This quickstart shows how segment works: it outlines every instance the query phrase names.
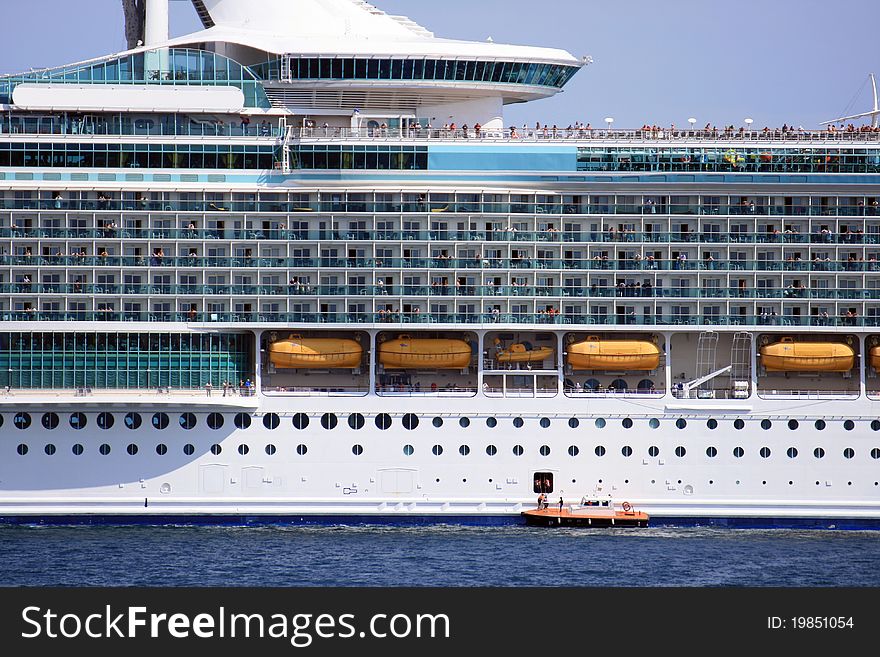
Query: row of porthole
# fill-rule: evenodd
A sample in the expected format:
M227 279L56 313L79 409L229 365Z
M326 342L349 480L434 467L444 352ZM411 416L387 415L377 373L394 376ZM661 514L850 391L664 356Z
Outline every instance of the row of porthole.
M115 423L114 414L102 411L96 415L96 425L102 429L111 429ZM51 430L59 427L60 419L58 413L48 412L42 415L41 424L44 429ZM191 431L197 424L196 414L189 412L179 414L178 423L181 428ZM74 412L67 418L71 427L78 430L85 428L88 423L87 416L81 412ZM168 413L158 412L151 416L151 425L161 431L170 425ZM32 423L30 413L18 412L13 416L13 425L19 429L27 429ZM207 415L206 424L210 429L219 430L225 425L223 414L214 412ZM138 429L142 423L141 414L130 412L125 415L123 422L126 427L133 430ZM333 413L325 413L319 418L323 429L332 430L338 425L338 416ZM353 413L348 416L347 423L351 429L360 430L366 425L365 417L359 413ZM292 416L292 425L299 430L306 429L310 423L310 416L304 413L297 413ZM281 417L273 412L262 416L263 425L268 429L277 429L281 423ZM401 425L411 431L419 426L419 417L411 412L401 417ZM375 415L375 425L382 430L388 430L392 424L392 417L385 412ZM237 429L247 429L251 424L251 416L245 413L239 413L234 416L233 423ZM814 421L814 428L821 431L827 427L826 420L819 419ZM607 427L607 419L597 418L594 422L595 427L601 429ZM432 418L433 427L440 428L444 425L444 419L440 416ZM622 419L622 427L628 429L634 427L634 421L629 417ZM705 424L710 431L718 428L718 421L709 418ZM787 425L790 430L797 430L800 425L799 420L789 419ZM689 424L685 418L679 418L675 422L676 428L683 429ZM743 419L737 419L733 423L734 429L741 430L747 425ZM760 423L761 429L768 430L774 425L770 419L764 419ZM495 417L487 417L486 422L487 427L494 428L499 424ZM458 424L463 428L469 427L471 422L468 417L460 417ZM571 429L579 427L580 419L572 417L567 422ZM513 427L522 428L525 422L520 416L512 420ZM849 432L855 428L854 420L844 420L843 426ZM648 423L649 428L657 429L660 425L660 419L651 418ZM539 420L540 427L548 428L552 421L545 417ZM880 420L872 420L870 426L873 431L880 431Z
M812 455L818 459L824 458L826 453L823 447L815 447ZM29 452L28 444L20 443L17 448L17 453L23 457ZM651 457L657 457L661 454L658 446L650 446L646 453ZM678 446L673 450L676 457L683 458L687 453L686 447ZM842 451L844 458L851 459L855 457L855 449L848 447ZM738 445L732 450L733 457L742 458L746 451ZM598 458L606 455L606 447L599 445L594 448L594 453ZM414 445L406 444L403 448L404 455L411 456L416 452ZM436 443L431 449L432 454L439 456L444 453L444 447ZM567 451L572 458L580 455L580 448L572 444ZM471 451L470 446L462 444L458 449L459 455L468 456ZM189 456L195 453L195 447L189 443L183 446L183 453ZM709 446L706 450L706 455L712 459L718 455L717 447ZM800 451L795 447L789 447L785 454L790 458L796 458ZM111 446L105 443L99 446L99 454L110 455ZM309 448L304 444L299 444L296 448L296 453L302 456L307 454ZM51 456L57 452L55 444L47 444L44 448L45 453ZM769 447L763 446L758 453L763 458L769 458L772 452ZM547 445L542 445L538 451L541 456L550 456L551 448ZM223 449L220 444L213 444L210 449L212 455L220 455ZM516 456L523 456L525 449L520 445L515 445L511 452ZM137 455L139 448L133 443L128 445L126 450L129 455ZM240 455L248 455L250 447L246 444L240 444L237 449ZM629 446L623 446L620 453L625 457L632 457L633 449ZM72 449L74 455L81 455L85 448L80 444L73 444ZM490 456L495 456L499 449L494 445L488 445L485 452ZM156 453L164 456L167 452L167 447L164 443L156 446ZM355 444L352 448L353 454L359 456L364 452L362 445ZM874 459L880 459L880 448L874 447L869 454ZM276 447L270 444L264 448L269 456L276 454Z

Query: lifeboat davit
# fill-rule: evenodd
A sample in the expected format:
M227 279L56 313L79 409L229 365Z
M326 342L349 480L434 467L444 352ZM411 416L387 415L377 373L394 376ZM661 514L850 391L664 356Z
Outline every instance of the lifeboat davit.
M472 352L470 344L464 340L441 338L413 338L408 335L401 335L396 338L380 343L378 350L379 363L386 368L397 369L464 369L470 366Z
M534 347L528 342L514 343L507 348L496 352L495 357L498 363L541 363L550 357L554 354L554 349L546 346Z
M872 347L869 351L869 362L871 367L880 373L880 345Z
M853 368L855 360L855 352L851 347L845 344L836 342L795 342L791 337L785 337L776 343L765 345L760 348L761 362L766 371L802 371L847 372Z
M358 368L362 362L363 348L357 340L341 338L306 338L293 334L286 339L274 342L269 345L269 356L270 362L279 368L294 369L322 369L326 368L341 369L351 369Z
M574 370L640 370L644 371L653 370L659 367L660 359L660 349L655 343L647 340L631 340L601 339L597 336L590 336L585 340L569 344L567 351L567 362Z

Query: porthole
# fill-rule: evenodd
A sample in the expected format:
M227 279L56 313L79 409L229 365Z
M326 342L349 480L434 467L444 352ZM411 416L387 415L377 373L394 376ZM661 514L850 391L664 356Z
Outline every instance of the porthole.
M213 430L218 430L222 428L224 424L224 418L222 414L214 412L208 415L206 421L209 428Z
M158 430L162 430L166 429L169 423L169 419L167 414L163 412L158 412L153 414L151 421L153 427Z
M794 419L790 419L787 424L789 429L792 430L797 430L799 426L799 422L798 421Z
M362 455L362 454L364 450L362 446L358 444L354 444L356 445L353 445L352 450L353 455L358 456Z
M743 448L738 446L738 447L734 448L733 453L734 457L739 458L741 458L744 454L744 450Z
M44 428L48 430L54 430L58 426L60 421L57 413L52 412L48 412L43 414L41 418L41 423Z
M539 451L540 455L545 457L550 455L551 451L549 446L547 445L542 445L539 449Z
M606 448L604 446L598 445L600 446L596 446L594 452L597 457L602 457L604 456L606 452Z
M660 423L659 419L655 418L651 418L649 421L649 426L651 429L655 429L659 428L660 424Z
M570 445L568 449L568 455L572 457L576 457L579 453L579 448L574 445Z
M191 430L195 427L197 422L196 418L194 414L190 412L185 412L179 416L179 426L185 430Z
M743 420L741 419L736 419L733 424L734 428L738 430L742 430L744 428L745 424Z
M818 447L814 449L813 454L815 458L820 459L824 457L825 455L825 451L822 447Z
M97 415L96 419L96 423L99 428L103 430L107 430L111 429L114 425L115 421L113 414L108 412L102 412Z
M234 426L238 429L246 429L250 427L252 421L251 416L246 413L240 412L235 415L234 420Z
M246 444L240 444L238 447L237 452L238 450L239 455L244 456L248 454L249 452L249 446Z
M524 453L524 449L522 445L515 445L512 450L513 454L516 456L522 456Z
M188 443L183 446L183 451L185 455L190 456L194 454L195 450L195 449L194 445Z
M137 454L139 449L137 445L133 443L132 443L127 446L126 450L129 455L133 456Z
M51 456L55 454L56 452L56 446L53 444L46 444L44 448L44 451L46 455Z
M277 429L280 424L280 419L278 415L274 413L268 413L262 417L262 423L266 429L273 430Z
M75 412L70 415L69 419L69 423L72 428L76 430L80 430L84 428L87 424L87 419L85 414L81 412Z
M310 421L308 415L300 412L301 413L295 413L292 418L292 424L294 428L298 430L302 430L306 429L309 425Z
M375 426L381 430L387 430L391 425L392 421L390 415L386 413L379 413L375 418Z
M760 425L763 430L767 430L771 429L772 425L772 422L768 419L762 419Z
M715 430L717 428L718 424L717 420L713 418L710 418L707 422L707 428L711 430Z
M444 422L443 418L438 416L434 417L432 421L432 425L436 428L440 428L443 426Z
M462 444L459 448L459 454L462 456L468 456L470 452L470 447L467 445Z
M13 423L16 428L23 430L28 428L31 423L31 418L29 414L25 412L19 412L14 415L13 419Z
M156 453L161 456L165 455L166 454L168 450L167 445L161 443L156 445Z
M488 445L486 448L486 452L488 456L494 456L497 454L497 450L496 446L492 445Z
M605 427L606 425L606 420L603 418L598 418L595 420L595 424L596 428L601 429Z
M28 447L27 445L22 443L17 446L17 453L22 456L26 455L28 452Z
M706 454L709 458L713 458L716 457L718 452L716 447L712 446L708 446L706 450Z
M659 448L656 446L651 446L648 448L648 452L649 456L653 457L657 457L659 454Z
M880 431L880 420L879 420L874 419L870 424L871 429L874 431Z
M524 422L523 418L519 417L517 417L513 419L513 425L515 428L519 428L523 427L524 423Z
M77 443L72 446L72 453L77 456L83 455L84 451L84 446L81 444Z
M796 458L798 455L798 451L796 447L789 447L786 453L789 458Z
M111 451L111 447L109 444L105 443L100 445L99 449L99 453L104 456L110 455Z
M847 459L852 459L855 455L855 451L851 448L845 448L843 452L843 456Z
M124 420L124 424L128 429L132 430L136 430L140 427L142 423L142 419L139 413L130 412L125 415Z
M550 418L542 417L539 423L542 428L549 428L551 424Z
M853 421L851 420L846 420L843 425L845 430L850 431L854 429L855 425Z
M487 417L486 419L486 423L487 427L492 428L498 427L497 426L498 422L496 417Z
M678 418L675 424L678 429L682 429L686 428L687 424L687 421L683 418Z
M265 453L270 456L271 456L275 455L277 450L275 445L273 444L267 444L265 447Z
M573 417L568 420L568 426L573 429L578 428L579 426L579 420Z
M771 451L769 447L764 446L760 449L759 453L762 458L769 458L771 454Z
M402 421L404 428L408 430L412 430L416 429L419 425L419 419L417 415L412 413L408 413L403 416Z
M683 446L677 446L674 451L675 455L680 458L684 457L686 454L686 448Z
M826 426L826 422L820 419L815 421L814 425L816 430L824 430Z
M465 428L469 427L470 423L470 419L466 417L462 417L459 419L459 423L460 427Z
M875 459L880 459L880 448L874 448L873 447L870 453L872 458Z
M363 428L365 424L365 419L363 415L359 413L351 413L348 418L348 426L353 430L359 430Z
M623 446L621 450L621 454L625 457L631 457L633 451L631 447L632 446Z
M304 444L299 444L296 448L296 453L301 456L302 456L306 455L308 451L308 447Z
M632 427L633 425L633 421L632 419L627 417L623 419L622 424L623 428L628 429Z
M211 454L217 456L221 454L222 452L222 446L219 444L213 444L210 449Z
M413 445L409 444L405 444L403 448L403 452L405 456L410 456L414 454L414 449Z
M437 444L432 447L432 452L435 456L439 456L443 454L443 449L442 445Z
M321 426L326 430L334 430L338 423L338 420L336 414L332 413L324 413L321 418ZM297 428L305 428L303 427L299 427L295 424L293 425ZM307 418L309 416L303 416Z

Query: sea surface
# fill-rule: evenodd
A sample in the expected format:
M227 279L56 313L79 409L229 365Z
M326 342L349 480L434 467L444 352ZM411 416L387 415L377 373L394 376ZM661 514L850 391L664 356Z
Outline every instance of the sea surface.
M213 586L285 587L292 586L469 587L581 586L586 587L769 586L800 587L880 586L880 531L647 527L643 529L553 529L512 526L482 527L438 524L423 526L353 526L339 525L242 527L157 526L0 526L0 586L144 587Z

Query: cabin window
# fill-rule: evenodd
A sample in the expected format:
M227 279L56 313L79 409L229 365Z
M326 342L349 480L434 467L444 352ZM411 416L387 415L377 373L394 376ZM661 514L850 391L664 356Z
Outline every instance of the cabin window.
M534 492L548 494L553 492L553 487L554 475L550 472L536 472L534 476Z

